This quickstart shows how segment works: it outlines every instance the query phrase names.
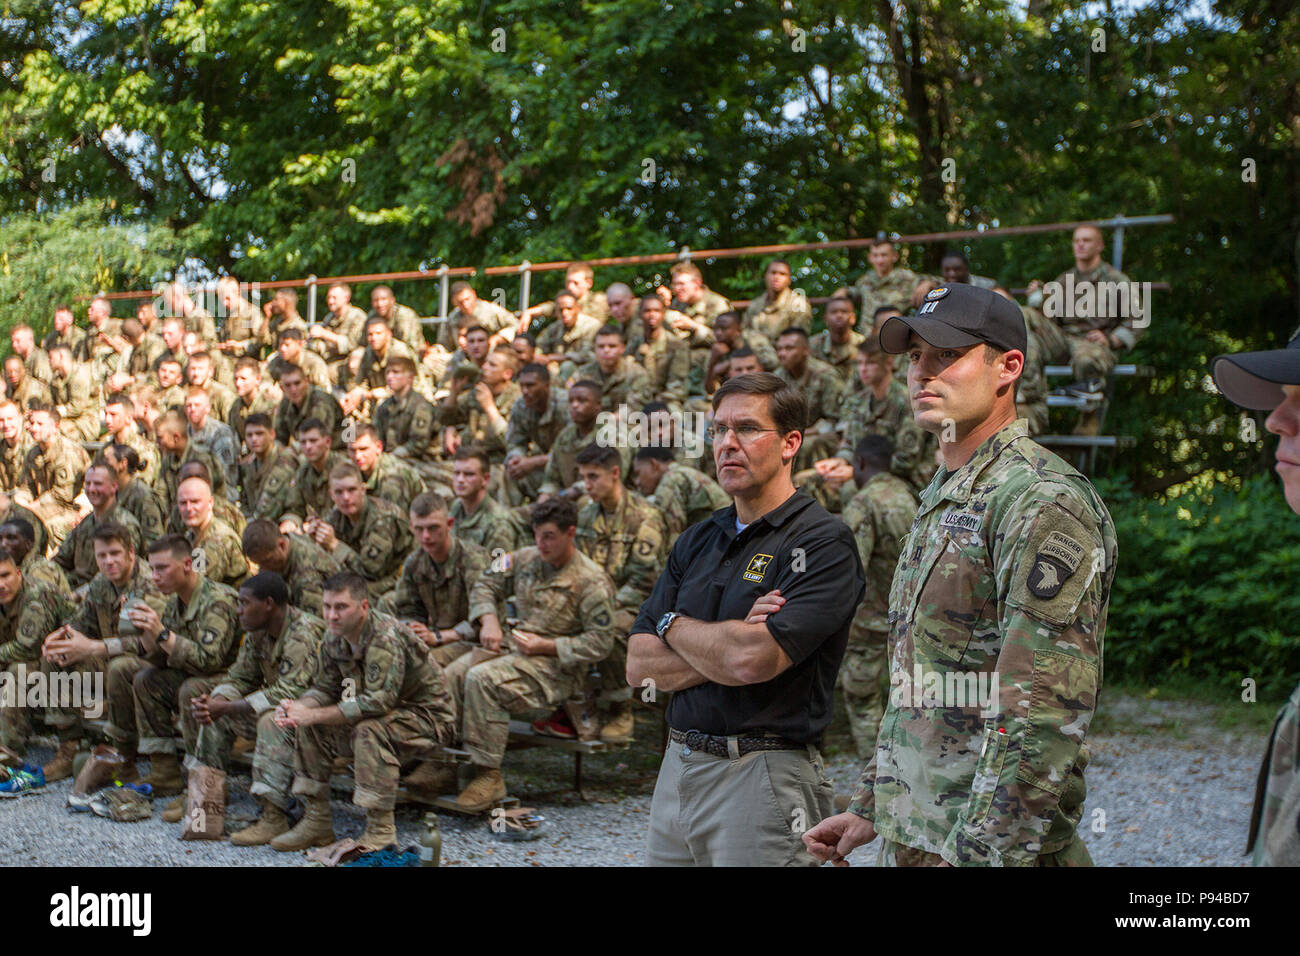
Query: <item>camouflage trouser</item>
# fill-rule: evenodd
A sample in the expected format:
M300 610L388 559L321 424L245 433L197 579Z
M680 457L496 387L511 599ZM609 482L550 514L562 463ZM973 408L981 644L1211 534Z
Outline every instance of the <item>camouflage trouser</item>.
M198 727L190 714L189 701L194 697L208 692L224 680L224 672L212 675L192 676L181 670L173 668L146 666L134 678L136 721L140 736L139 749L141 754L164 753L175 753L175 723L179 711L185 754L194 754Z
M515 480L503 475L500 485L499 494L495 496L499 502L509 507L515 507L535 501L543 483L545 468L537 468L520 479Z
M220 682L210 678L194 678L183 683L178 693L179 711L183 738L186 743L185 765L189 770L198 764L228 772L230 752L237 736L251 741L256 736L257 718L253 713L231 714L206 725L200 725L193 716L192 703L194 698L210 692Z
M146 661L136 655L120 655L110 659L106 667L107 678L108 710L107 714L109 723L107 735L119 749L134 751L138 745L138 735L134 683L136 675L149 666Z
M457 641L429 649L429 654L440 667L445 668L449 665L463 656L467 656L475 645L462 641Z
M49 535L49 548L51 553L55 552L82 517L77 507L66 507L50 502L42 504L33 503L29 507L44 523Z
M597 665L600 677L597 685L599 700L609 702L623 702L632 700L633 690L627 682L626 673L627 637L639 611L639 607L635 609L620 608L615 611L614 620L617 630L613 647L608 657Z
M389 810L394 807L401 766L413 759L428 755L430 750L450 742L453 730L452 724L438 724L423 712L400 708L382 716L364 719L351 726L312 725L296 729L293 792L306 796L328 796L330 775L336 755L352 754L355 785L353 802L364 809Z
M880 853L877 865L883 867L916 867L937 866L944 862L941 856L924 850L903 845L881 837ZM1092 866L1093 862L1082 840L1076 836L1071 842L1058 851L1040 854L1036 862L1036 866Z
M97 718L104 715L106 707L106 665L104 659L90 658L67 667L59 667L42 658L40 665L42 673L48 677L58 674L68 675L80 684L84 692L88 679L92 689L89 695L81 694L81 706L58 705L53 700L45 707L45 722L56 732L60 740L80 740L84 737L83 716Z
M812 468L816 461L835 455L839 445L840 437L838 433L832 431L824 434L806 434L794 461L793 470L797 472Z
M1117 364L1117 357L1108 344L1090 341L1084 336L1070 335L1068 339L1072 372L1076 380L1084 380L1092 378L1106 378Z
M479 767L500 768L507 748L510 715L557 706L580 688L585 672L573 673L562 665L556 657L523 655L512 653L469 668L456 661L444 671L460 706L462 738L474 764Z
M888 682L887 632L871 632L855 624L851 628L849 642L839 671L839 683L843 694L851 732L858 758L868 761L875 752L880 723L885 709Z
M452 463L448 461L435 460L433 461L402 458L418 472L425 485L426 489L450 499L454 497L452 489Z
M187 769L199 764L229 772L230 750L236 736L257 741L253 760L251 795L264 799L282 809L287 808L294 770L295 732L292 728L280 728L274 722L275 710L268 710L259 716L249 713L227 716L199 728L194 756L186 758Z
M84 414L76 418L63 418L59 423L58 428L61 434L75 442L79 443L92 441L99 435L100 425L97 415Z

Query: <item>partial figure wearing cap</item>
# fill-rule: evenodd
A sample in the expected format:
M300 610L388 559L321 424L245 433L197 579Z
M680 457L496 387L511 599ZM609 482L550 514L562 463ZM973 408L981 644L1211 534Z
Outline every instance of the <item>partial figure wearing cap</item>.
M890 590L890 697L875 748L847 813L827 819L804 836L813 855L839 863L850 849L881 835L880 861L886 865L1088 865L1092 861L1076 831L1085 798L1086 736L1100 690L1103 638L1118 549L1112 519L1086 477L1028 437L1026 421L1015 416L1015 389L1024 365L1027 331L1019 307L990 291L961 283L932 288L913 316L889 318L879 330L883 348L909 354L908 392L915 421L939 438L944 464L922 494L916 520L903 543Z
M1300 329L1285 348L1217 356L1210 365L1216 387L1233 403L1250 410L1272 410L1264 423L1267 430L1279 436L1275 469L1282 479L1285 497L1290 508L1300 515ZM1258 776L1246 850L1255 866L1300 866L1300 683L1277 715Z

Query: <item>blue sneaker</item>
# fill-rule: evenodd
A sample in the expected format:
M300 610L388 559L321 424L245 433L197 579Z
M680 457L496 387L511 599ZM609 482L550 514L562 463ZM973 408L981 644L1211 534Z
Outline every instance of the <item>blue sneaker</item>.
M0 798L11 798L30 794L45 788L46 784L44 774L40 766L25 764L21 768L12 770L8 779L0 785Z

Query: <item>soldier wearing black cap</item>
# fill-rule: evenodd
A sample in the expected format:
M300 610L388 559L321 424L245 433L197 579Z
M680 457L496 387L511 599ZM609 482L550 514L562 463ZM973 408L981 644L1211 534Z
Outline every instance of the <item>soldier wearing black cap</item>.
M909 354L908 389L914 419L937 436L944 463L925 490L895 571L889 599L891 693L874 751L847 812L825 820L803 837L813 856L840 864L852 849L880 836L883 865L1082 865L1091 860L1075 830L1083 811L1086 735L1100 689L1103 636L1118 547L1110 516L1088 479L1028 437L1026 421L1016 417L1015 388L1024 366L1027 333L1019 308L987 289L950 283L929 290L914 316L888 318L879 331L884 350Z
M1291 509L1300 515L1300 332L1283 349L1217 356L1211 366L1214 383L1230 401L1250 410L1272 410L1265 422L1267 430L1279 436L1275 468L1282 480L1285 498ZM1258 778L1246 850L1257 866L1300 866L1300 688L1299 684L1276 718Z

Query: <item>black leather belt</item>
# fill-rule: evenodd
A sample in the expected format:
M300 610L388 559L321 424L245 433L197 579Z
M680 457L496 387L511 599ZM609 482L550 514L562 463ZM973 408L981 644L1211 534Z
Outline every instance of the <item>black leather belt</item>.
M807 750L807 745L774 735L725 737L706 734L698 731L681 731L670 728L669 737L672 742L684 744L690 749L707 753L722 758L730 757L729 741L734 739L741 756L756 751Z

